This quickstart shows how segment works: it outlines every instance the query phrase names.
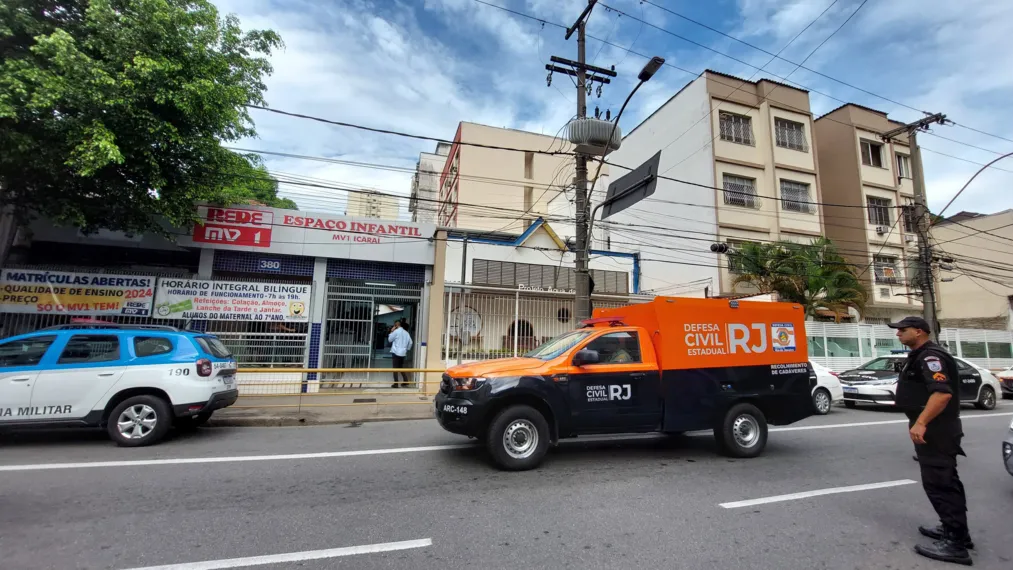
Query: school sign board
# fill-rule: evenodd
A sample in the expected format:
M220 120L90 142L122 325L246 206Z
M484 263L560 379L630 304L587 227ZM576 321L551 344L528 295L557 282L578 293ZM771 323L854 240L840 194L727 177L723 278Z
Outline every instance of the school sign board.
M150 316L154 296L155 276L99 274L21 269L4 269L0 274L0 313L145 316Z
M431 265L435 258L435 248L432 240L436 231L436 225L428 224L331 215L254 206L232 207L215 207L201 205L196 209L200 222L195 224L188 236L181 236L177 242L180 246L256 252L260 253Z
M248 282L223 281L163 277L159 279L154 302L154 317L159 319L210 320L268 322L308 322L312 285L304 284L258 283Z

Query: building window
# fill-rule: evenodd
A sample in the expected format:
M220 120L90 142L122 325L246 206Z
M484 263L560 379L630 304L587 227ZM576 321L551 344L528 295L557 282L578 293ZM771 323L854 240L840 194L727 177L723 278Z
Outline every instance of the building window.
M732 274L739 274L745 272L744 268L737 255L726 255L728 272ZM726 240L729 247L729 253L739 251L743 245L752 242L735 240Z
M751 119L747 116L723 112L719 113L720 138L723 140L748 145L753 145L754 141L751 126Z
M726 174L723 176L724 198L724 204L750 208L759 208L759 200L756 195L755 180L747 178Z
M870 224L878 226L889 226L892 224L890 215L891 201L887 199L872 197L867 197L867 201L868 219Z
M877 255L873 257L874 263L875 279L876 283L891 284L896 284L899 282L896 261L895 257Z
M775 135L776 145L781 147L804 152L808 152L808 147L805 134L804 124L797 122L779 118L775 118Z
M862 164L881 168L883 167L882 154L882 145L871 141L861 140Z
M917 229L917 222L915 214L915 206L912 199L908 198L904 198L905 203L902 208L903 222L903 230L907 233L915 233Z
M503 286L512 288L522 286L540 289L574 290L576 286L576 277L574 268L551 265L540 265L490 260L474 259L472 263L472 284L479 285ZM624 272L593 269L590 271L595 293L629 294L628 273Z
M812 203L810 196L810 185L796 181L786 180L780 180L781 190L782 210L804 213L815 213L815 204Z
M910 160L910 156L898 153L896 155L898 178L912 178L912 174Z

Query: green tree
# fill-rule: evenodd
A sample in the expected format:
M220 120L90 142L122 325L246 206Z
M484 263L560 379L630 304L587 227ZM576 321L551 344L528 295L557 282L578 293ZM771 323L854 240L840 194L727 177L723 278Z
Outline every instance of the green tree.
M747 243L728 254L729 263L740 269L732 285L749 284L763 293L776 292L783 301L798 303L804 307L806 316L811 317L820 309L830 310L837 314L846 314L849 308L863 311L867 300L867 293L853 266L842 257L832 241L824 237L819 237L806 244L783 241L768 243Z
M292 199L278 197L278 181L271 176L265 165L261 163L258 156L248 156L250 163L243 162L233 174L234 178L230 182L229 195L243 196L247 198L242 202L258 205L263 205L271 207L295 210L299 208Z
M220 143L256 135L245 104L263 105L264 78L273 71L266 57L282 43L274 31L243 31L234 15L223 18L208 0L4 0L0 5L0 204L11 206L19 222L39 215L90 232L100 228L149 232L163 216L175 226L185 226L195 219L195 200L227 205L250 197L231 175L253 167L247 158L223 148Z

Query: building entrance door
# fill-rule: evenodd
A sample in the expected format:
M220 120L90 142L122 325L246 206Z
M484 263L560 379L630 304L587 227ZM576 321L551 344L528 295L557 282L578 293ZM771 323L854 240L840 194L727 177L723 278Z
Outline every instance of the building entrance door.
M404 367L414 368L419 341L421 285L383 285L334 280L328 283L328 294L321 351L321 368L392 368L390 345L387 339L395 319L402 321L412 340L412 347L406 356ZM321 373L321 390L332 391L351 388L389 391L394 380L391 373L352 372ZM416 382L414 375L409 374L409 381Z

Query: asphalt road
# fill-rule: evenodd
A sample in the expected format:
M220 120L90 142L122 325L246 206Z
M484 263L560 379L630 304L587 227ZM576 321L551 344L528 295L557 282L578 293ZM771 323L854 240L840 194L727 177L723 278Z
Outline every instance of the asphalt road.
M538 471L503 473L491 468L480 446L441 430L434 420L293 428L207 428L154 447L133 450L116 448L97 432L0 435L0 568L16 570L55 569L129 569L165 565L171 568L355 569L500 568L653 568L902 569L950 567L913 554L918 524L934 522L934 514L922 490L902 414L835 408L832 412L771 433L765 455L746 461L716 456L711 437L668 438L648 436L577 439L561 443ZM967 458L961 458L960 473L967 489L976 568L1013 569L1013 542L1010 538L1013 481L1000 464L1000 443L1013 416L1013 402L1005 401L993 413L964 409ZM859 485L856 490L743 505L738 502ZM289 554L290 559L243 559Z

